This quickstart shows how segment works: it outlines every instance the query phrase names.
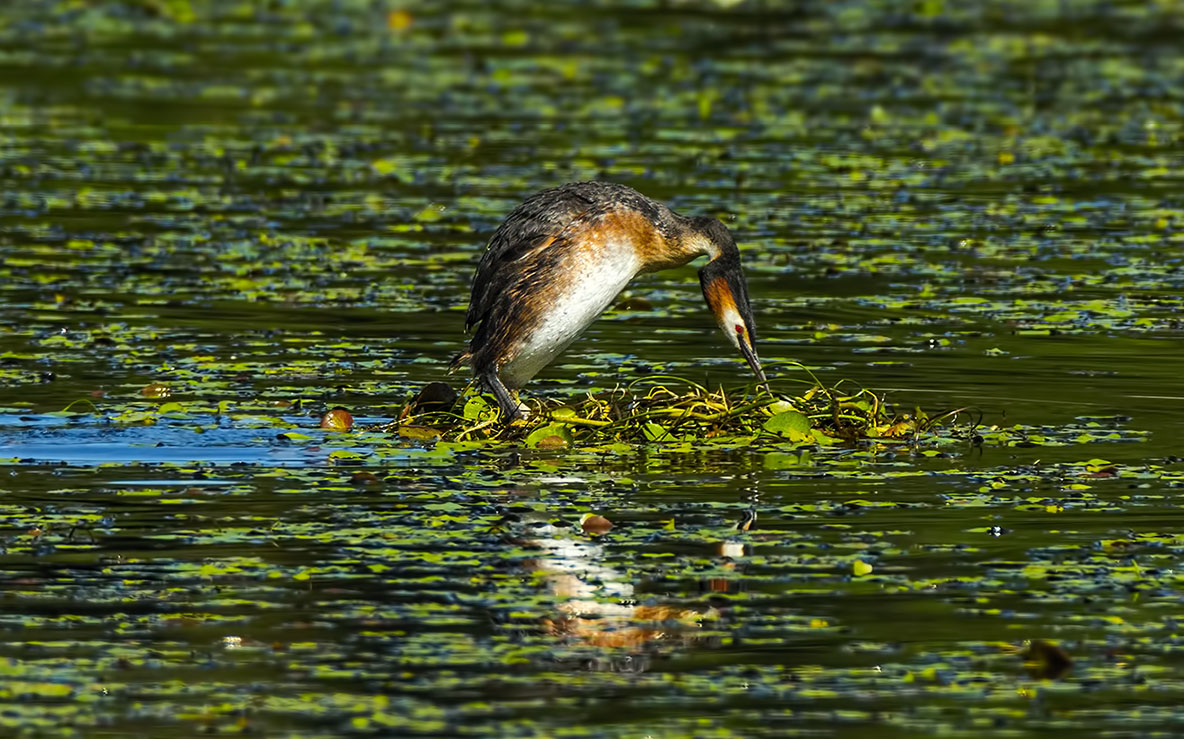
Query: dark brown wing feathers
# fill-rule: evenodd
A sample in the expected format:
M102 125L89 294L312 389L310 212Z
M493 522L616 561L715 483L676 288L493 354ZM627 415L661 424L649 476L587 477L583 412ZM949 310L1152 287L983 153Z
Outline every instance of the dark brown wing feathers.
M537 193L515 208L492 236L479 264L474 278L471 301L466 318L466 331L471 331L475 325L486 319L496 300L497 293L511 281L511 275L520 275L522 271L520 261L540 249L548 247L574 222L592 211L597 199L582 191L579 183Z
M485 319L497 295L508 280L508 273L521 267L520 261L538 250L547 248L555 242L557 234L542 232L528 234L511 241L508 240L497 244L496 256L493 240L483 256L474 278L470 305L466 317L465 328L466 332L472 331L473 327Z
M508 342L518 334L518 323L538 307L535 303L547 294L547 288L572 252L570 238L580 238L581 227L611 212L625 210L643 215L649 223L666 223L675 217L663 206L622 185L596 182L579 182L536 193L512 211L491 238L477 268L465 324L466 331L474 332L469 350L455 359L454 368L468 363L479 373L497 369L494 365L509 347Z
M496 301L497 294L510 282L522 274L521 260L553 246L555 241L562 241L564 231L581 221L591 219L617 209L626 208L645 215L650 222L660 222L672 217L668 210L627 186L600 182L577 182L534 194L512 211L491 238L477 269L473 284L472 296L466 319L466 332L487 318Z

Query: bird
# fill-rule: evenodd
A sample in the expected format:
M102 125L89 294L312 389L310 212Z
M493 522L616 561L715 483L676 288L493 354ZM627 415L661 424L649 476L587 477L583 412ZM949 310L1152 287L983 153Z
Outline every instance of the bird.
M472 335L467 348L452 360L452 371L469 366L477 380L495 395L504 420L515 421L524 415L515 394L584 332L637 275L678 267L705 255L710 260L698 271L703 296L722 331L763 385L767 381L755 348L755 326L737 244L724 223L711 216L681 216L663 204L626 185L594 181L570 183L535 193L513 209L491 237L475 271L464 330Z

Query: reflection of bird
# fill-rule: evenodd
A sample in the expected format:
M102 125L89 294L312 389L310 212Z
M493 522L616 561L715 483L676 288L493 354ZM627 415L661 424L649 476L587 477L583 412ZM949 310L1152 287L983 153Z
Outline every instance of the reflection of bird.
M734 528L735 530L745 532L750 531L754 528L757 517L757 511L753 507L744 512L741 519L735 524Z
M494 393L507 420L522 413L510 390L522 387L587 328L636 275L680 266L702 255L711 259L699 272L704 297L722 330L763 383L765 377L754 347L754 324L737 246L724 224L712 217L684 217L625 185L583 181L540 192L520 204L496 230L476 270L465 330L476 329L467 350L454 359L453 369L469 364L478 378Z

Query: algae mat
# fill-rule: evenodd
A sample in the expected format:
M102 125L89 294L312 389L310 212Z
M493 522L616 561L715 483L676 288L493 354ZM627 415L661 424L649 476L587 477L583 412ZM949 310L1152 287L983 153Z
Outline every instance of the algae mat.
M1173 734L1184 718L1181 666L1181 338L1184 7L1175 2L679 2L507 3L35 1L0 10L0 694L0 732L7 735L528 736L1152 736ZM684 212L721 216L742 245L762 353L784 385L865 388L911 419L964 409L933 433L827 444L795 424L748 423L753 435L682 429L625 441L548 444L379 432L460 348L467 285L484 237L532 190L586 177L626 182ZM528 391L557 407L627 387L643 393L672 375L743 398L746 369L714 330L689 267L643 278ZM351 431L319 429L321 414L341 406L357 417Z

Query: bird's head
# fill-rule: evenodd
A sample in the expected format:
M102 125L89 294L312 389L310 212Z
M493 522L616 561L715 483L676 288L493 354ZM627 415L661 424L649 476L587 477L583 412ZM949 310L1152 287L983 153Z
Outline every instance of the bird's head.
M755 326L739 256L739 252L734 240L722 222L713 218L700 218L694 220L694 225L709 244L705 251L712 259L699 271L700 283L705 299L723 333L745 359L762 384L766 378L755 349Z

